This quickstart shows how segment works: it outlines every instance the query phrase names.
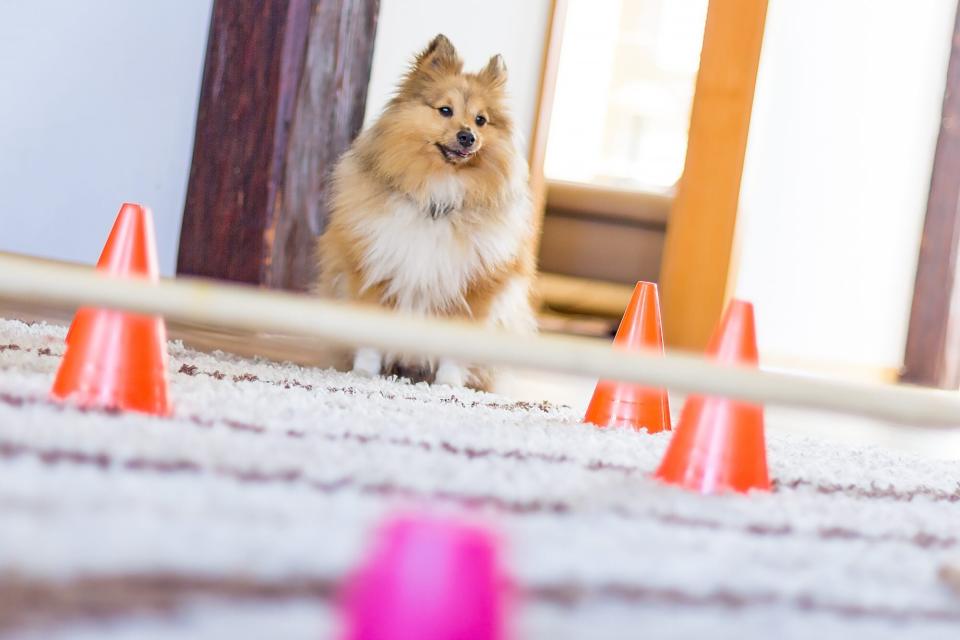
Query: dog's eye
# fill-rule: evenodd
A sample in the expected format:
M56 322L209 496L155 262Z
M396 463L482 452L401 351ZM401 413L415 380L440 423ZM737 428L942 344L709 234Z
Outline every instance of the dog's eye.
M453 116L453 111L451 107L447 106L441 106L438 110L441 115L446 118L449 118Z
M485 125L487 123L487 119L482 115L477 115L475 119L476 124L481 127Z

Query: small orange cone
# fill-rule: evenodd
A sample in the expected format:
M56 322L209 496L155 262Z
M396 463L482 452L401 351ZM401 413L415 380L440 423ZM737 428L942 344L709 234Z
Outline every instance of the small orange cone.
M762 406L716 397L691 396L683 408L680 421L655 477L663 481L706 494L730 491L770 490L766 456L763 410ZM758 363L753 306L745 301L733 300L711 339L706 352L720 362L756 367Z
M663 389L652 389L634 384L600 379L588 406L584 421L601 427L628 426L638 430L646 429L649 434L671 429L671 424L667 392ZM657 285L649 282L638 282L618 329L614 342L615 347L630 350L655 350L663 354L663 342Z
M66 337L66 350L50 394L57 399L70 399L83 406L93 406L138 411L158 415L169 415L166 374L167 362L165 325L162 318L103 309L81 308L76 314ZM148 208L126 202L121 208L97 265L98 269L115 276L138 276L154 281L159 279L152 217Z
M123 203L96 265L97 269L117 276L132 275L142 275L154 281L158 280L158 271L155 254L155 241L153 237L152 215L148 208L135 204ZM130 242L129 238L134 238L149 232L149 239L145 241ZM69 343L73 328L72 322L66 335L65 342ZM144 231L135 229L136 226L144 226Z

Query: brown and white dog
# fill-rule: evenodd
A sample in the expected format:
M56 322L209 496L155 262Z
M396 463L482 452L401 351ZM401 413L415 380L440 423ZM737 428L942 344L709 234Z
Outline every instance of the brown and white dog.
M370 303L413 314L460 318L517 332L533 332L536 324L529 297L535 273L534 227L526 161L518 145L505 94L507 74L502 57L497 55L478 73L463 73L463 62L449 39L439 34L417 58L378 120L362 133L340 160L333 174L331 209L328 225L318 244L319 277L317 289L321 295L361 303ZM365 375L393 374L442 384L489 388L493 380L491 371L442 358L437 362L362 347L353 353L352 370Z

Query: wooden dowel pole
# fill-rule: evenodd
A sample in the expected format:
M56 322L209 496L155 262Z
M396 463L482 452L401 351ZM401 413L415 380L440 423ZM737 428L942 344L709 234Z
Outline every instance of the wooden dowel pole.
M99 306L160 315L171 319L235 329L327 339L343 343L434 356L447 356L467 362L521 367L635 382L682 392L724 396L752 402L864 415L904 424L960 427L960 394L901 386L850 382L724 366L700 357L668 353L665 357L650 353L617 351L592 339L561 336L520 336L453 321L408 317L376 309L346 305L306 295L258 289L248 286L190 279L164 280L158 283L105 277L91 268L43 261L0 253L0 297L53 306Z

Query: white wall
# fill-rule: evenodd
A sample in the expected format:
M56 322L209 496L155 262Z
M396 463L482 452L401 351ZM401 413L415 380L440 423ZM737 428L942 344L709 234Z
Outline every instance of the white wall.
M768 361L825 363L862 368L896 369L901 366L920 238L941 107L956 1L952 0L842 0L770 0L742 187L738 233L742 251L736 295L756 302L760 350Z
M368 123L377 116L394 92L394 87L416 53L423 49L436 34L443 33L451 39L465 61L465 70L479 70L493 54L503 54L509 71L508 87L513 100L514 116L525 140L529 141L533 126L540 83L543 52L550 4L549 0L382 0L367 105L366 119Z
M149 204L154 211L161 268L164 274L173 274L192 145L198 95L212 0L0 0L0 199L0 249L92 264L97 258L121 202L128 200Z

